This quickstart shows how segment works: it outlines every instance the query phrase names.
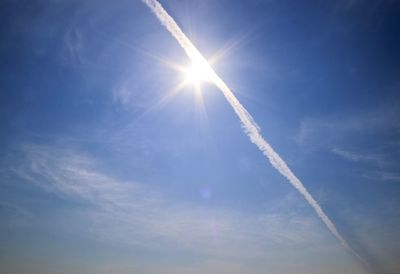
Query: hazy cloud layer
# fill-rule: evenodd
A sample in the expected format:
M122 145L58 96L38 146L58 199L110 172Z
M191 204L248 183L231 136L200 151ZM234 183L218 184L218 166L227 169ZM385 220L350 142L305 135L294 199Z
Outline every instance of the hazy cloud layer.
M154 250L160 252L187 253L196 254L202 258L195 269L191 263L187 268L169 268L172 273L198 273L199 269L216 271L224 269L225 273L229 273L228 269L239 269L251 271L252 267L246 266L246 262L255 261L260 263L266 260L280 260L287 256L295 258L295 253L288 255L288 250L299 250L306 247L312 255L316 252L340 254L340 250L325 233L316 219L311 216L299 216L292 213L291 209L299 199L287 198L284 203L268 204L266 213L260 214L238 211L229 208L213 207L173 200L156 189L137 182L120 180L98 170L98 163L90 157L81 154L75 150L36 145L23 145L18 151L19 159L10 167L6 173L47 192L74 203L79 206L75 209L75 218L82 218L89 226L85 232L87 236L101 242ZM11 206L19 212L26 212L19 206ZM342 253L344 264L352 263ZM25 225L35 225L25 217ZM9 225L16 226L21 224L15 221ZM127 266L126 271L133 270L132 266ZM147 265L143 265L143 269L152 269ZM124 266L114 266L115 270ZM214 259L207 259L211 255Z
M97 171L96 161L73 150L58 149L46 146L24 145L22 151L24 160L22 165L12 167L11 172L23 180L54 194L79 203L84 202L95 207L91 207L87 212L89 218L93 220L93 229L104 237L109 234L113 241L120 238L122 242L130 242L126 237L131 238L133 242L138 241L145 243L152 237L160 236L167 241L180 242L182 247L188 247L192 246L209 248L214 240L220 243L231 244L238 244L249 240L255 235L263 236L265 240L264 244L259 242L260 247L266 244L293 244L317 242L312 238L321 239L318 233L314 231L318 226L316 222L308 217L296 216L287 211L282 215L270 209L269 213L259 215L253 214L245 214L224 208L211 208L199 205L182 203L178 201L174 201L164 195L158 190L141 183L130 181L123 181ZM292 231L292 225L297 226L296 230ZM128 237L135 234L142 237ZM278 212L282 212L281 206Z

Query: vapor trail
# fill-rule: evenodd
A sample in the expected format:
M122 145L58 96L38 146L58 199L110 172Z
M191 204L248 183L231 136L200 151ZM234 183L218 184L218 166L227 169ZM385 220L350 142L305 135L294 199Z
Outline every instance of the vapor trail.
M365 264L367 263L357 254L340 234L331 220L325 213L317 202L307 190L302 183L290 169L285 162L275 151L267 141L262 136L259 131L259 127L254 121L252 117L234 95L230 89L220 77L216 73L206 60L180 28L174 20L166 11L157 0L142 0L155 14L159 20L167 29L178 42L184 50L189 58L194 62L200 63L203 67L207 69L212 81L222 92L239 118L242 126L245 132L253 143L258 147L269 160L273 167L277 169L304 197L329 230L339 241L343 247Z

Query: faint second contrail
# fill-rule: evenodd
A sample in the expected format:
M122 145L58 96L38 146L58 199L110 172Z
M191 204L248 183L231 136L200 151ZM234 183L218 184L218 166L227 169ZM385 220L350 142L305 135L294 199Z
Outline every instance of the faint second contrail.
M251 116L234 95L230 89L220 77L216 73L206 60L180 28L174 20L166 11L157 0L142 0L156 15L160 21L178 42L192 61L199 64L207 70L212 82L219 88L232 107L239 118L242 126L245 132L253 143L258 147L269 160L273 167L275 168L300 192L315 211L331 233L338 239L342 246L362 262L366 263L351 247L347 242L340 234L331 220L325 213L317 202L307 190L302 183L290 169L285 162L275 151L267 141L262 136L259 131L259 128Z

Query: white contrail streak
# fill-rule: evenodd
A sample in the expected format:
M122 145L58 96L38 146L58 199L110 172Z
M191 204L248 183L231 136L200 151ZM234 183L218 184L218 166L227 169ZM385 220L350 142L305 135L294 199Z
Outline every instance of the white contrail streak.
M207 69L212 82L219 88L234 110L241 122L243 129L250 139L263 153L269 160L273 167L277 169L304 197L314 210L332 234L337 238L344 248L364 263L365 262L350 246L347 242L340 234L331 220L325 213L317 202L307 190L302 183L290 169L285 162L275 151L267 141L262 136L259 131L259 128L251 116L234 95L230 89L220 77L216 73L206 60L180 28L174 20L161 5L158 1L154 0L142 0L155 14L160 21L178 42L192 61L197 63Z

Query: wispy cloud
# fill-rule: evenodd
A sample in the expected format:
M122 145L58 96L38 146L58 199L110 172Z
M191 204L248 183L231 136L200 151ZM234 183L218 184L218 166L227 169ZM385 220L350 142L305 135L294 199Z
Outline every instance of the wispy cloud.
M115 87L112 91L113 98L114 102L120 103L124 105L128 103L129 102L131 97L131 93L127 88L125 85L123 85L119 87Z
M361 176L365 177L363 178L384 182L400 182L400 173L394 171L378 170L374 170L367 172Z
M332 148L331 151L335 154L340 156L350 161L355 162L368 162L376 164L379 166L383 166L386 162L383 156L382 155L374 154L363 154L350 151L339 148Z
M146 198L148 197L154 198L158 195L153 194L149 195L148 190L134 182L126 182L115 179L102 173L96 172L96 161L89 157L84 156L71 150L58 149L46 146L28 145L24 145L22 149L26 160L24 165L12 168L13 172L22 178L33 183L50 192L72 198L84 200L103 207L108 206L123 206L130 201L134 200L137 207L153 202ZM141 196L138 200L136 196ZM129 204L133 205L131 201Z
M376 154L364 154L337 148L332 148L331 152L337 155L342 157L347 160L356 163L362 163L360 164L366 163L371 164L368 166L372 166L372 170L370 167L361 177L377 180L386 181L400 181L400 175L398 172L392 171L393 161L389 161L384 155Z
M65 45L66 49L71 61L76 64L80 64L84 63L85 58L84 57L84 52L85 48L84 43L84 37L82 31L76 28L74 28L67 31L64 38L65 42Z

